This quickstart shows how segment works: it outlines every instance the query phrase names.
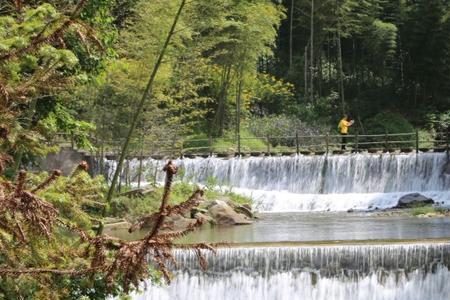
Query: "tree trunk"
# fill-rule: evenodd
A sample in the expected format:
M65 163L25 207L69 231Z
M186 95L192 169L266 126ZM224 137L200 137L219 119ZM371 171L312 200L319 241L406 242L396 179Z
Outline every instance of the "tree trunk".
M311 103L314 103L314 0L311 0L311 23L310 42L311 40L310 47L310 52L311 50L310 57L310 97Z
M318 63L319 61L318 68L318 93L319 99L322 95L323 77L322 74L322 59L323 53L321 49L319 52L319 56Z
M289 71L290 73L292 69L293 59L293 24L294 10L294 6L295 0L291 0L290 20L290 24L289 43Z
M243 68L241 67L239 72L238 79L238 84L236 96L236 135L238 147L238 153L240 156L241 152L241 147L240 140L241 142L240 132L240 127L241 107L241 99L243 80Z
M305 99L308 99L308 44L305 48L304 57L304 87Z
M219 136L223 136L224 127L225 119L225 104L228 93L228 88L230 84L231 74L231 69L232 69L231 65L229 65L225 67L223 76L222 77L222 85L220 93L218 99L218 105L215 118L215 131L218 137Z
M179 8L175 17L171 28L168 34L164 44L162 48L157 61L154 67L147 85L145 90L131 120L131 122L127 136L122 148L120 156L111 184L107 197L107 202L110 202L116 186L116 183L122 168L124 160L126 156L131 138L133 134L139 117L142 111L146 101L150 94L151 94L154 81L165 54L167 48L174 33L177 24L187 0L181 0Z
M338 60L338 75L339 89L341 101L341 108L342 114L345 114L345 98L343 80L343 75L342 56L341 43L340 30L340 26L338 26L337 37L337 52ZM340 25L340 21L338 21L339 23Z

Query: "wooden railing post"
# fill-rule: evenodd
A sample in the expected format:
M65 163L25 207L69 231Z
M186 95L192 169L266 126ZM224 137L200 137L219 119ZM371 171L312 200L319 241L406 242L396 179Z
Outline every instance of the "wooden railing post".
M297 130L296 132L296 152L298 156L300 152L299 139L299 135Z
M238 155L241 155L241 137L239 132L237 137L238 137L237 143L238 141Z
M388 149L388 133L389 132L385 131L385 135L384 146L386 152Z
M329 152L329 133L327 132L325 137L326 147L326 154L330 153Z
M125 186L128 187L131 185L130 172L130 161L131 157L129 157L126 162L126 166L125 179Z
M212 137L213 136L209 135L208 140L209 151L209 155L212 156L213 154L213 144Z
M417 128L415 131L415 139L416 139L415 143L416 145L415 144L416 148L416 153L419 153L419 132Z
M75 145L73 132L71 132L70 135L71 148L74 149L75 149Z
M450 134L449 136L450 128L450 127L447 127L446 134L445 133L446 145L446 150L447 154L448 154L450 150L449 147L449 140Z
M138 182L138 188L140 188L141 184L142 175L143 163L143 155L144 143L142 140L141 144L141 148L139 160L139 165Z
M270 155L270 136L267 136L267 155Z
M359 152L359 133L357 130L355 138L355 152Z

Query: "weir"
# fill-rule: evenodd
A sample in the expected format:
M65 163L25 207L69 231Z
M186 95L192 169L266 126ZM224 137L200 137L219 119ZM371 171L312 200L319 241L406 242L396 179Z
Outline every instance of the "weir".
M447 282L450 278L449 265L450 244L436 244L384 245L332 246L308 247L274 247L219 249L216 255L205 252L209 267L206 272L201 271L194 253L182 251L176 251L176 258L180 266L175 271L175 281L168 287L150 286L143 295L135 295L134 299L266 299L337 299L390 299L394 300L411 299L427 299L442 300L450 298L450 288Z
M350 209L381 209L395 206L399 198L407 193L418 192L446 206L450 205L450 177L448 165L448 157L446 153L422 153L418 154L365 154L310 156L239 158L224 159L215 157L177 159L176 163L183 169L182 179L201 184L207 184L210 177L214 178L219 185L232 187L233 191L250 196L255 200L255 206L262 211L344 211ZM152 159L143 160L142 168L145 178L150 179L154 177L156 165L162 166L162 162ZM129 162L129 178L136 178L139 171L139 161L135 159ZM115 168L115 161L106 161L109 177ZM156 181L163 181L163 174L158 171Z

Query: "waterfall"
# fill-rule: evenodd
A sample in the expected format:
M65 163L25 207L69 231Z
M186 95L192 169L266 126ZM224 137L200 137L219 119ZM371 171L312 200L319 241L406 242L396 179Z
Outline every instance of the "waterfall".
M211 176L220 184L232 187L234 191L250 196L255 200L255 204L261 211L344 211L350 209L365 209L386 208L394 206L402 195L413 192L419 192L445 205L450 205L450 175L443 173L448 159L446 153L387 154L359 154L320 156L258 157L225 159L213 157L207 158L179 159L175 162L182 168L182 179L197 183L205 184ZM153 177L157 163L161 167L164 162L148 159L143 162L144 178ZM129 162L132 178L136 178L139 163L136 159ZM108 162L110 177L115 167L115 162ZM163 174L159 171L156 178L161 182Z
M418 155L412 154L406 154L392 155L388 154L376 155L364 154L321 156L270 157L258 158L244 158L224 159L216 158L179 160L180 164L186 171L184 176L196 182L205 182L208 177L213 176L219 181L235 187L259 190L281 190L293 193L310 194L378 193L409 191L440 191L450 188L450 177L442 174L447 158L445 153L427 153Z
M314 300L381 299L385 300L428 299L439 300L450 299L450 285L449 258L450 244L417 244L413 245L379 245L304 247L291 247L219 249L217 255L205 252L208 263L208 270L204 273L199 269L197 259L193 253L180 250L176 252L176 258L180 266L175 271L175 279L169 287L149 285L143 294L133 296L134 300L155 299L165 300L174 299L231 299L235 300L254 299L262 300L267 299L309 299Z

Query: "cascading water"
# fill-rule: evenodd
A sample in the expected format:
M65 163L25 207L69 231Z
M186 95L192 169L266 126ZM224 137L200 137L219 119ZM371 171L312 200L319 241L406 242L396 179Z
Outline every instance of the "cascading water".
M190 159L180 159L175 162L184 169L183 179L198 183L204 184L213 176L219 184L233 187L233 191L250 196L255 200L255 205L259 210L268 212L301 211L344 211L350 209L373 209L394 207L401 196L413 192L418 192L439 202L444 205L450 205L450 175L444 173L448 158L446 153L423 153L419 154L360 154L344 155L244 158L223 159L214 157ZM149 178L154 177L156 165L162 166L164 162L148 159L143 162L144 177ZM136 159L129 162L131 178L136 179L140 164ZM115 167L115 162L108 161L110 177ZM160 171L157 175L157 180L161 181L163 175Z
M450 271L450 244L417 244L413 245L385 245L302 247L284 247L219 249L216 256L205 251L208 267L206 272L199 270L197 258L193 252L176 251L176 259L181 267L175 270L175 280L169 287L151 286L141 295L134 295L134 300L155 299L163 300L186 299L231 299L235 300L254 299L287 299L335 300L360 299L400 300L407 299L428 299L439 300L450 299Z
M216 255L205 251L208 267L206 271L200 270L195 253L181 250L174 252L179 265L173 268L175 277L170 286L156 286L149 284L144 294L131 295L134 300L183 300L187 299L206 300L216 299L221 300L286 300L297 299L320 300L450 300L450 243L430 243L426 244L402 244L338 246L260 247L219 249ZM255 207L265 212L344 211L350 209L370 209L394 207L401 196L413 192L418 192L433 199L443 205L450 205L450 175L446 174L448 159L445 153L382 155L358 154L335 156L306 156L220 159L214 157L176 160L176 164L182 168L178 178L200 184L232 187L232 191L252 196ZM143 178L147 181L162 182L164 174L160 170L164 162L151 159L142 161ZM377 230L365 229L369 236L383 230L401 231L405 229L414 230L411 224L401 227L391 223L380 223ZM136 159L128 162L128 172L133 180L137 178L140 162ZM306 227L294 227L288 216L293 214L273 214L269 216L283 215L283 222L279 229ZM115 167L115 161L107 161L108 173L110 177ZM323 230L315 226L313 236L319 240ZM277 233L273 226L260 225L262 229ZM425 229L424 236L416 234L412 236L433 237ZM356 231L351 224L347 224L349 233ZM286 241L283 234L277 241ZM410 236L400 232L398 237ZM338 217L344 214L325 214ZM299 214L306 223L305 214Z

